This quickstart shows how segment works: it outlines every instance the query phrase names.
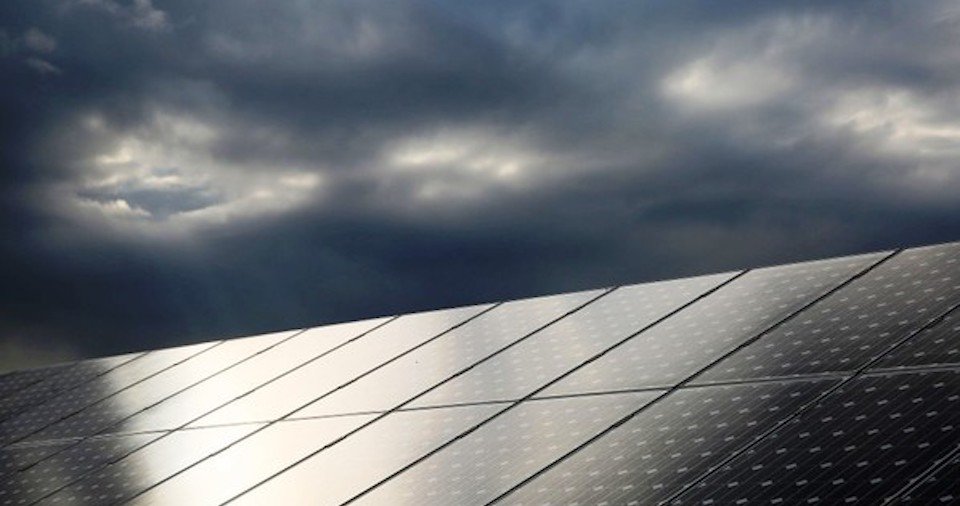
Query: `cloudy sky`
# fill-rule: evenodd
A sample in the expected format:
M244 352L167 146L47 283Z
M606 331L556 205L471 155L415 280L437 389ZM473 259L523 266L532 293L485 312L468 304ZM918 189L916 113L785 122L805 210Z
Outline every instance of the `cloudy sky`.
M7 0L0 7L0 369L337 321L960 239L960 5L955 1L513 1Z

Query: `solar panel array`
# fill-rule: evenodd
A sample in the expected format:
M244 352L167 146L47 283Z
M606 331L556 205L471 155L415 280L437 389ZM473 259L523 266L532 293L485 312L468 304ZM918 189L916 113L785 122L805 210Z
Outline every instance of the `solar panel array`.
M0 375L0 505L153 504L365 504L382 505L516 504L522 505L960 503L960 243L956 243L384 318L90 360Z

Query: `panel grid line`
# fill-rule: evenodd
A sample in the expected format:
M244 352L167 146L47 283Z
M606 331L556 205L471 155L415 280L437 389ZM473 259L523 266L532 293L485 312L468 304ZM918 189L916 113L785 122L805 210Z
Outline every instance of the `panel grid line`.
M883 504L901 504L904 496L912 492L922 486L927 478L935 475L941 470L950 464L956 457L960 456L960 445L958 445L945 456L935 461L924 471L909 480L907 484L891 496L885 499Z
M648 403L625 416L600 433L556 459L519 483L489 501L487 505L495 504L576 453L632 419L637 415L647 410L674 392L680 390L703 373L749 344L755 341L814 305L830 296L856 280L862 277L898 254L902 250L898 249L891 252L882 258L865 267L832 289L827 291L759 332L753 337L735 347L688 376Z

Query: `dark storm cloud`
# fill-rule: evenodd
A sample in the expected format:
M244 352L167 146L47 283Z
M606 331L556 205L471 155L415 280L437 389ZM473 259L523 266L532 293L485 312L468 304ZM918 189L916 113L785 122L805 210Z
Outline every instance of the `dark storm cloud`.
M102 354L296 326L916 244L957 239L960 183L960 10L951 2L551 2L328 2L53 0L0 4L0 159L2 311L3 367L79 355Z

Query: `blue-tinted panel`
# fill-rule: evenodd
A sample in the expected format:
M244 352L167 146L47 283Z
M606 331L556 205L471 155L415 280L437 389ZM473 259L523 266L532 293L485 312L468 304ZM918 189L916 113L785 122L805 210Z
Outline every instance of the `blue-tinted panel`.
M156 374L209 349L217 343L205 343L150 352L140 358L126 363L97 378L79 385L69 391L50 399L0 423L0 443L6 443L22 439L89 406L102 401L110 396L133 386Z
M618 288L577 312L510 348L481 363L466 373L447 382L415 401L411 406L431 406L483 401L520 399L604 350L654 322L732 277L732 273Z
M62 392L71 390L92 379L107 373L113 369L142 355L140 353L120 356L81 361L70 367L65 367L60 373L51 375L36 383L12 393L0 396L0 419L7 419Z
M504 498L503 504L546 504L655 504L667 498L733 453L785 420L801 406L810 402L836 383L833 379L701 387L681 389L654 403L623 424L557 464Z
M46 458L29 468L8 476L0 480L0 504L30 504L110 461L131 452L156 438L160 434L144 434L140 435L92 438L68 447L54 455Z
M848 504L877 504L898 491L931 463L944 455L957 444L960 427L960 371L872 375L860 377L830 395L681 496L681 504Z
M602 291L590 291L509 302L499 306L462 326L364 377L352 384L320 399L294 415L304 417L357 412L386 411L403 403L543 326L597 297Z
M133 499L132 504L151 505L164 504L197 506L218 505L281 470L287 465L338 438L373 418L370 414L355 416L282 422L270 426L181 472L176 474Z
M960 243L904 251L879 266L722 362L699 378L700 382L723 381L841 371L853 371L886 352L893 344L941 314L960 299Z
M87 475L81 480L44 499L40 504L59 505L93 505L117 503L133 496L220 450L261 426L257 425L238 425L233 426L176 431L157 439L122 459Z
M899 347L881 358L874 367L879 368L888 368L918 366L952 364L960 364L960 310L954 310L942 320L916 334Z
M191 424L197 426L244 422L272 421L291 413L315 399L351 381L377 367L459 325L486 310L490 309L491 305L482 305L402 316L375 330L362 338L292 371Z
M378 319L316 328L302 333L226 370L199 384L167 399L110 428L110 432L136 432L152 430L166 430L180 427L202 416L292 369L333 349L384 323L387 319Z
M233 504L244 505L283 504L334 505L339 504L422 457L503 409L505 405L499 404L394 412L366 427L243 495Z
M37 440L87 436L101 432L142 410L227 368L291 336L292 331L226 341L140 382L49 426L31 436L29 440Z
M585 443L626 415L637 410L662 393L654 392L595 395L524 402L486 423L476 431L459 440L360 497L358 504L423 505L486 504L566 453ZM288 483L299 490L311 488L311 483ZM319 489L315 496L323 497Z
M547 389L542 395L552 395L671 386L679 382L837 286L880 259L883 255L868 255L766 268L751 271L657 325L635 337Z

